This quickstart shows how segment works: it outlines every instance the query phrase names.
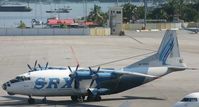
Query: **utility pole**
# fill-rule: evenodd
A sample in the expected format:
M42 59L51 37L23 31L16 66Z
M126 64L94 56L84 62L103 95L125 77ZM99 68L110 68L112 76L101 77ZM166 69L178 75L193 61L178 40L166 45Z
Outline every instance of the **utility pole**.
M146 25L147 21L146 23L147 13L147 0L144 0L144 29L146 29Z
M117 1L116 5L119 6L118 2L120 1L118 0Z
M87 21L87 0L83 0L83 13L84 17L83 20L86 21Z
M87 21L87 14L88 16L87 9L87 0L84 1L86 1L85 4L85 10L86 8L85 12L86 16L85 14L85 21Z

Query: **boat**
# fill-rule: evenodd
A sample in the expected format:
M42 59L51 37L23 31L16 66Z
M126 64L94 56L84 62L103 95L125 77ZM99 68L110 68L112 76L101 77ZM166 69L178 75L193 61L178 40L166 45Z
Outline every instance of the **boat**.
M0 12L29 12L33 10L28 6L20 5L19 5L0 5Z
M71 11L72 9L68 7L67 8L63 7L65 8L60 8L48 11L45 12L48 13L69 13L70 9Z

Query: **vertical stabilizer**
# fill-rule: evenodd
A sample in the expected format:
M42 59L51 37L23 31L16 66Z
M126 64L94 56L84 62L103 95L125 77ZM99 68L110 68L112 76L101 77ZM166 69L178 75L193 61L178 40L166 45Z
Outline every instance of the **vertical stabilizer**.
M159 66L169 66L184 67L183 61L181 57L180 58L180 53L179 49L178 40L176 35L177 35L175 30L167 30L164 36L160 46L157 52L157 53L154 54L144 59L133 64L129 65L126 67L124 68L128 68L142 66L154 67Z

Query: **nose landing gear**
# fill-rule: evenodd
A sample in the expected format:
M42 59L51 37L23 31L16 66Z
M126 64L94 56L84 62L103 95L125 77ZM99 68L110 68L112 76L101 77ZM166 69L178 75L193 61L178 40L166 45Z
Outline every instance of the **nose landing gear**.
M34 99L30 96L29 95L28 103L30 104L34 104L35 103L35 99Z

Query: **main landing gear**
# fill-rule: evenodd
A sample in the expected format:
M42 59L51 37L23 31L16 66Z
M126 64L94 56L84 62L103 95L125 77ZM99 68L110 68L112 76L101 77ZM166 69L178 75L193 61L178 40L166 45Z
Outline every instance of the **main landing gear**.
M101 101L101 96L99 95L93 96L89 95L87 98L87 101Z
M75 102L84 102L85 100L85 96L71 96L71 100ZM86 101L101 101L101 96L99 95L93 96L89 95L89 97L88 95Z
M34 104L35 103L35 99L34 99L30 96L29 95L28 103L30 104Z
M77 102L83 102L85 98L85 96L71 96L72 101Z
M35 99L34 99L30 96L29 95L28 102L30 104L35 104ZM46 96L41 100L43 104L46 104L47 103L47 99Z
M46 96L42 99L42 103L46 104L47 102L47 100Z

